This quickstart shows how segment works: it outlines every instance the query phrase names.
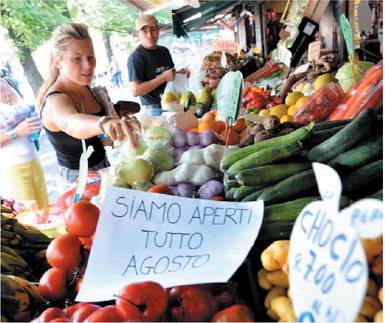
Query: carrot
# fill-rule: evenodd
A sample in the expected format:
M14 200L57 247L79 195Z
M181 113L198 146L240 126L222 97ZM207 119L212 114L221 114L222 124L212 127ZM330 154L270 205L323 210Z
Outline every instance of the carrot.
M376 103L374 101L378 100L378 96L379 88L376 92L372 87L374 85L381 89L381 96L382 94L382 82L379 86L379 82L382 81L382 77L383 70L382 65L377 64L369 68L361 80L349 90L345 98L329 116L327 119L328 121L339 120L344 120L351 119L357 115L363 108L367 108L366 104L368 103L369 99L373 97L372 104Z

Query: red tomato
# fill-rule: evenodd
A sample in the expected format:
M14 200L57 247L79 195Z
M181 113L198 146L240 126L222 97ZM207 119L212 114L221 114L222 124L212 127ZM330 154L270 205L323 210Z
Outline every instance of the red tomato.
M55 204L58 206L66 209L74 204L73 200L76 189L77 188L72 188L74 189L69 190L57 198L57 199ZM97 182L93 183L87 184L84 192L81 200L91 200L92 197L98 195L100 190L100 182Z
M58 237L51 241L47 249L46 253L46 257L48 262L51 266L65 270L71 270L76 268L79 264L81 259L80 250L80 242L77 236L70 234L65 234Z
M61 269L55 268L51 268L45 272L40 279L38 289L40 294L48 300L52 301L64 299L67 293L66 286L67 277L67 273Z
M115 305L110 305L99 309L94 312L87 318L85 322L121 322L123 321L119 314Z
M66 227L68 232L73 234L79 237L88 237L94 234L97 224L99 217L100 209L99 211L98 207L88 201L84 200L80 200L80 201L71 206L67 212L65 216L65 221Z
M216 195L218 196L214 196L210 199L212 200L217 201L223 201L224 199L224 197L220 196Z
M42 323L45 322L50 322L55 319L58 318L64 319L64 313L60 308L56 307L52 307L43 311L40 315L37 321Z
M72 317L72 322L76 323L79 322L84 322L90 315L96 311L101 308L101 307L95 304L93 304L85 303L85 305L81 307L75 312L74 313Z
M212 317L211 322L254 322L254 315L253 313L247 306L239 304L237 304L226 308L218 312Z
M172 195L174 195L170 188L166 185L161 184L157 184L148 189L148 192L157 193Z
M90 303L82 302L80 303L76 303L64 308L63 311L67 319L71 319L73 314L80 308L87 304L91 304Z
M71 322L64 317L59 317L57 318L56 318L50 321L51 322Z
M83 238L79 237L79 239L81 243L82 244L84 249L90 250L92 246L93 238L94 236L93 235L88 237Z

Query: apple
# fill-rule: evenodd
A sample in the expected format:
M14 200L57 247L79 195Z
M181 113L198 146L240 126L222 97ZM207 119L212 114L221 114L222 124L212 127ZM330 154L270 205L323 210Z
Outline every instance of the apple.
M172 288L169 293L170 301L170 319L173 321L209 321L213 314L218 311L218 304L212 295L203 287L191 285L192 286L180 286Z
M222 310L218 312L212 317L211 322L253 322L255 321L253 312L246 306L241 304L236 304Z
M117 295L116 304L117 309L121 317L125 320L150 321L158 321L161 316L163 315L167 307L168 301L168 296L166 290L158 283L150 281L133 283L122 288Z

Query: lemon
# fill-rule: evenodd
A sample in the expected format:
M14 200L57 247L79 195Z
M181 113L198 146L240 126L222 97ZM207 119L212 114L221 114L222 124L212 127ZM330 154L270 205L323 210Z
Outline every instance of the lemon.
M298 109L296 104L292 104L294 105L291 105L288 109L287 115L292 116L294 116L297 110Z
M285 115L287 114L288 106L284 104L280 104L280 105L275 106L270 109L270 114L273 115L274 115L280 118Z
M325 73L327 74L323 74L319 76L318 76L313 85L315 90L318 90L325 85L330 82L336 81L333 74L331 73Z
M286 96L285 103L288 106L295 104L298 99L304 96L305 95L301 92L291 92Z
M270 110L268 109L264 109L260 110L260 111L258 115L263 117L270 116Z
M305 97L302 97L296 101L298 102L295 103L295 105L297 109L306 103L309 98L308 96L303 96Z
M289 122L293 120L292 116L288 115L285 115L280 118L280 122L281 124L287 122Z

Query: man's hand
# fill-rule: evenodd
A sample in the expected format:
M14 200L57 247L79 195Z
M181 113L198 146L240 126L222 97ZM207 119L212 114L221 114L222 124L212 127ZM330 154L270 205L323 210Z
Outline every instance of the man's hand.
M161 74L162 80L163 78L165 82L168 82L174 80L175 76L175 69L173 68L166 70Z

